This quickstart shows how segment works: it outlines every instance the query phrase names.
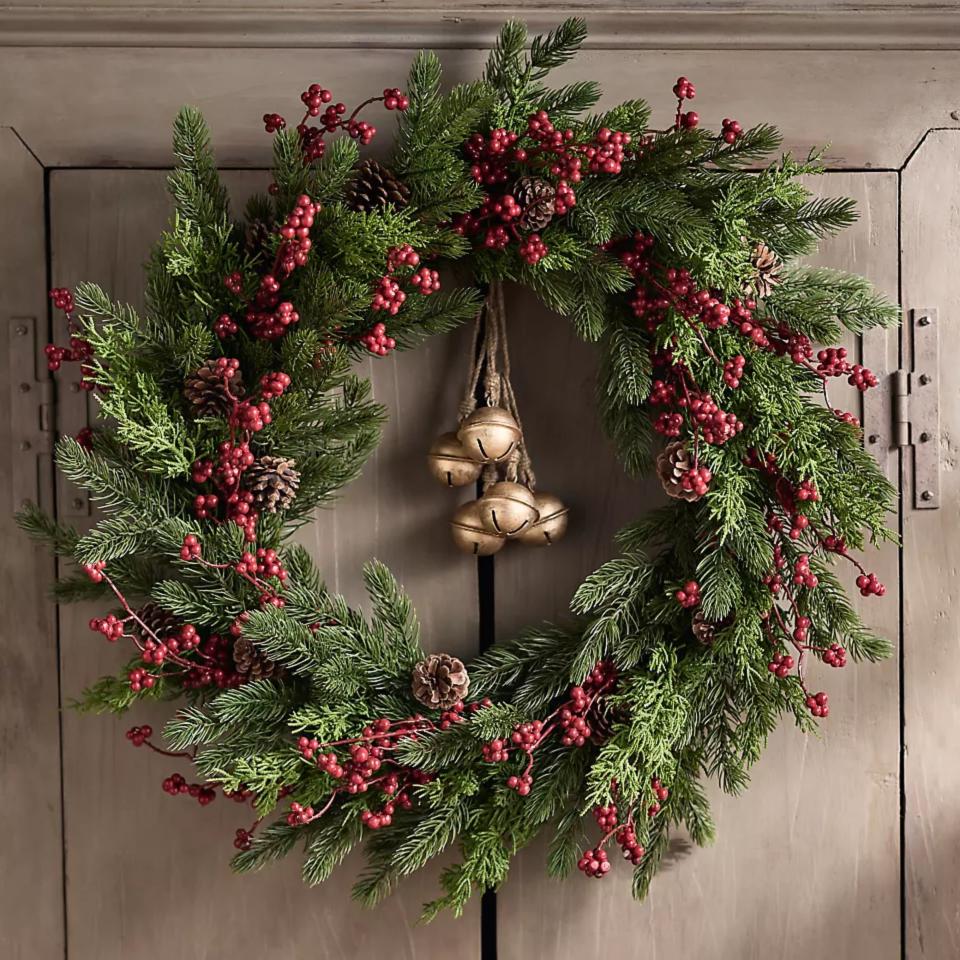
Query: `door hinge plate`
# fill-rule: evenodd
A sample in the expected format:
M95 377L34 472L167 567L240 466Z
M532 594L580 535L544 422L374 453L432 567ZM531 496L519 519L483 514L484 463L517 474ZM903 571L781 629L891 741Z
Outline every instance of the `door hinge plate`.
M39 502L42 487L40 471L45 469L45 460L52 452L53 433L52 382L48 377L37 378L37 322L35 317L13 317L9 324L9 367L8 374L11 422L12 464L11 490L13 507L17 511L28 501Z
M908 415L908 436L905 441L913 448L913 500L915 509L935 509L940 506L939 335L938 311L934 308L910 310L908 329L912 345L913 368L908 377L907 411Z

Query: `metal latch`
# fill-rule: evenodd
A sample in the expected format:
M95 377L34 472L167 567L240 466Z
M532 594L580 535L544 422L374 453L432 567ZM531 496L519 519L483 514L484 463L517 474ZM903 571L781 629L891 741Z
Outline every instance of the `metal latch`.
M14 317L9 324L9 381L12 449L12 501L14 509L20 509L26 500L39 501L41 488L41 470L48 469L42 459L52 452L53 430L52 383L49 377L38 378L36 374L37 360L36 317Z
M937 309L911 309L904 333L911 339L904 354L912 357L912 370L898 370L893 376L892 408L893 412L893 446L912 449L913 499L915 509L937 509L940 505L939 330Z

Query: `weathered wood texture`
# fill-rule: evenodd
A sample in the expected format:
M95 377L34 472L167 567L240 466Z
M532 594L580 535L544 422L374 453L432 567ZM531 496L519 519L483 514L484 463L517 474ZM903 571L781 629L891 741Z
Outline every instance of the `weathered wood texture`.
M302 885L295 858L255 876L239 878L227 871L233 830L251 820L248 810L221 799L205 810L184 799L171 799L160 790L160 781L177 767L176 762L132 749L122 733L132 722L151 722L157 730L170 709L163 707L116 719L64 714L68 939L71 957L80 960L149 960L169 955L217 958L268 956L433 958L454 938L466 959L479 956L478 908L475 904L460 923L446 917L427 927L415 925L421 903L435 893L435 870L414 881L373 915L352 904L348 887L359 860L327 885L311 891ZM453 554L446 534L447 494L427 476L423 458L433 432L441 429L436 410L455 410L457 385L447 370L455 358L458 370L465 344L455 336L435 340L417 352L370 364L375 396L388 407L391 418L381 448L345 497L302 534L332 588L361 603L360 563L374 555L387 562L409 590L423 620L426 646L470 656L475 649L475 566ZM161 171L70 171L51 176L53 275L57 284L73 284L82 278L98 281L118 299L142 303L141 264L169 213ZM67 699L100 674L122 665L123 655L86 628L92 608L61 607L61 674ZM264 187L264 174L234 174L228 179L236 197ZM30 709L37 722L56 721L56 703ZM24 831L23 861L36 841L34 831ZM51 947L28 955L46 960L60 955ZM40 796L57 780L52 772L35 791ZM32 609L48 610L35 598Z
M11 363L10 345L19 330L28 330L24 317L35 320L39 345L46 339L47 327L43 169L11 130L0 128L0 205L5 226L0 232L0 268L3 284L0 299L0 381L5 411L0 418L0 567L0 601L4 615L0 631L0 807L4 825L0 841L0 956L14 960L62 956L63 949L59 699L55 613L47 593L53 581L54 562L42 547L27 544L13 521L13 470L38 476L39 490L16 487L52 506L52 474L47 461L38 469L36 438L26 439L30 425L19 420L12 401L25 385L24 398L37 395L34 364ZM25 442L33 442L31 449L20 449Z
M210 46L298 48L315 41L333 47L407 47L415 44L464 48L490 45L502 20L518 13L517 3L481 0L406 0L390 4L387 17L381 0L335 0L321 8L278 0L243 0L227 6L214 0L66 0L54 4L25 0L0 7L0 46ZM850 4L805 0L789 4L758 0L685 0L674 5L628 0L550 0L521 6L523 15L535 30L551 29L560 19L575 14L588 16L591 26L590 45L598 48L695 49L721 50L758 49L957 49L960 44L960 27L948 4L913 0L864 0Z
M822 724L823 738L805 737L788 725L776 732L745 796L733 800L713 790L719 837L714 847L681 856L656 879L648 902L632 903L626 866L601 883L585 882L579 874L560 884L545 877L546 844L540 843L520 856L498 902L500 960L546 957L562 960L601 955L608 960L696 957L700 960L794 960L821 955L889 960L899 956L898 673L896 659L880 665L851 666L843 672L816 665L813 682L831 693L831 716ZM626 481L599 429L593 409L593 354L560 318L547 316L524 300L514 303L509 326L518 402L527 427L539 483L569 500L573 507L569 539L536 554L511 547L496 557L498 630L505 634L525 622L564 616L572 588L592 569L616 553L610 537L618 526L658 503L662 494L651 484ZM826 194L855 196L861 207L860 223L823 246L818 262L865 274L891 297L897 294L897 177L892 174L833 174L814 185ZM887 598L861 604L867 621L897 640L898 556L892 545L867 561L889 588ZM857 397L831 389L833 403L856 410Z
M932 131L903 173L901 246L904 309L936 307L939 312L940 362L940 510L914 510L911 453L905 454L903 531L904 547L903 615L904 620L903 669L904 703L905 859L907 953L911 960L960 956L960 873L956 866L960 847L960 766L957 762L957 745L960 734L960 639L957 622L960 593L960 538L957 531L957 506L960 495L960 396L957 385L956 358L960 349L960 290L954 265L960 242L960 186L956 174L960 161L960 135L952 131ZM909 365L911 344L905 335L905 357Z
M211 123L221 163L228 166L266 166L271 143L256 120L268 109L295 116L298 92L313 79L328 83L345 102L357 102L383 86L403 85L417 42L408 49L379 50L375 56L331 47L302 50L292 59L285 50L179 49L10 48L0 58L0 90L15 92L0 103L0 123L15 127L47 166L166 166L169 162L169 122L183 102L201 106ZM603 84L606 105L642 95L654 108L653 125L665 126L672 118L671 86L680 72L698 81L697 109L705 124L717 129L723 116L736 116L745 124L771 120L782 124L789 149L804 155L812 145L830 143L830 166L899 168L927 128L957 126L951 113L960 109L960 54L946 51L934 55L897 51L785 50L774 55L763 50L668 51L627 49L614 51L589 50L555 74L573 81L593 77ZM449 84L477 76L486 55L480 48L444 53ZM387 132L390 119L373 109L376 124Z

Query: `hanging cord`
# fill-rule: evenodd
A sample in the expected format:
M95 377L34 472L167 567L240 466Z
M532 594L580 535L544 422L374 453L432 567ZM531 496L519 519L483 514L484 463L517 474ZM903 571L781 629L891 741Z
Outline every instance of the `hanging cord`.
M531 489L535 489L536 479L527 449L517 403L511 380L511 369L508 340L506 333L506 312L503 286L500 281L493 281L475 322L467 387L459 409L461 421L477 408L477 387L483 377L483 396L487 406L502 406L513 416L520 430L520 439L514 452L505 465L505 479L522 483ZM488 486L497 480L497 464L488 464L483 473L483 486Z

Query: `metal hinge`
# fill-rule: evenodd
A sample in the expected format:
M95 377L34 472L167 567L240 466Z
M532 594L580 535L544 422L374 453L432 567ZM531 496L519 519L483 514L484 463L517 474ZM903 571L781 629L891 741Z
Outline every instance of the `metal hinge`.
M37 377L37 322L35 317L14 317L9 324L9 381L12 449L12 501L14 509L20 509L26 501L39 501L42 487L41 470L49 469L43 460L52 453L53 435L52 384L49 377Z
M904 329L904 335L910 339L903 354L912 357L912 370L901 369L892 374L892 429L891 446L910 450L913 456L904 463L907 469L912 468L913 505L917 509L937 509L940 505L939 342L938 314L936 309L915 309L910 311Z

